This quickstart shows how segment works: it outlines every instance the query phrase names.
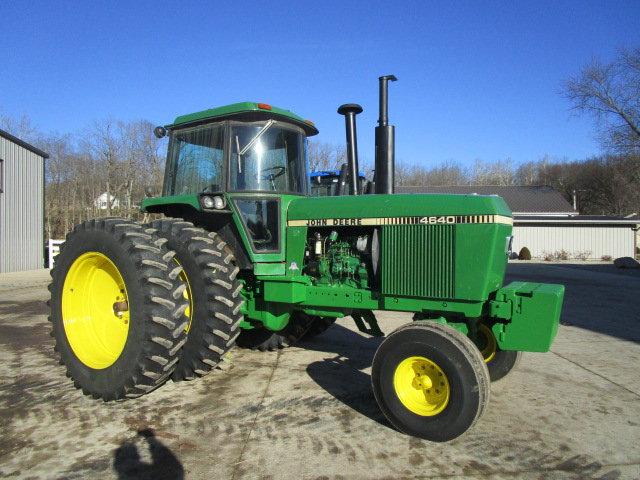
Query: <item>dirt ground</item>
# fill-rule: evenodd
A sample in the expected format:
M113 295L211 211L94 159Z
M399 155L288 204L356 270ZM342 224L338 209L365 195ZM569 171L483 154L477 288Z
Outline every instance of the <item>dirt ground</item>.
M619 272L609 265L570 265L510 264L508 278L566 284L567 290L562 324L551 354L526 354L517 369L493 387L488 410L476 427L451 443L438 444L411 438L393 430L380 413L371 392L369 366L379 341L358 333L350 319L343 319L316 340L280 352L266 353L233 350L229 368L192 382L170 383L141 399L107 404L84 397L68 380L54 353L46 319L47 271L0 275L0 477L39 478L187 478L228 479L263 478L558 478L599 479L640 478L640 271ZM379 313L380 325L386 333L410 319L407 314Z

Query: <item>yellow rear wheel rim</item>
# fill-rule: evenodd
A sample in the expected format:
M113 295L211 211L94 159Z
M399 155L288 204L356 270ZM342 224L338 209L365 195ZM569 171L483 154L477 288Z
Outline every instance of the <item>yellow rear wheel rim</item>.
M193 297L190 283L188 278L183 268L179 275L180 280L184 281L187 287L183 293L183 298L188 301L188 305L184 313L188 319L188 323L185 329L186 332L189 332L192 321L193 303ZM174 261L181 266L180 262L174 257Z
M485 363L489 363L495 357L497 350L497 343L494 335L490 328L483 324L479 324L479 331L480 335L483 339L483 345L481 349L481 353L483 357Z
M98 252L88 252L79 256L72 264L65 278L62 295L62 316L64 329L67 340L76 357L85 365L94 369L103 369L112 365L120 356L125 346L128 336L130 320L129 302L125 283L117 267L107 256Z
M413 356L405 359L399 363L394 372L393 382L395 392L402 404L410 411L421 416L434 416L440 414L446 407L450 398L450 386L446 375L437 363L425 357L419 356Z

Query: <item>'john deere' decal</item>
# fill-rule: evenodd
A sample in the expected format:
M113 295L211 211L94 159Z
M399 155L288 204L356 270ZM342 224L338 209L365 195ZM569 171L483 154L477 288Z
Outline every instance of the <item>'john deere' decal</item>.
M499 215L476 215L454 216L448 215L446 216L420 216L398 217L368 218L325 218L315 219L293 220L288 221L287 225L291 227L323 227L346 226L372 226L395 225L431 225L454 224L499 224L512 225L514 220L510 217Z

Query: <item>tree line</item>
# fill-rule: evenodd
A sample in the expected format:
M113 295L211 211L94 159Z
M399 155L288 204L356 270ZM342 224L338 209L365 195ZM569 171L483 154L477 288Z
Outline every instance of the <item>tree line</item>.
M577 113L592 115L597 134L605 153L585 159L568 160L545 157L516 165L512 160L477 161L470 167L451 161L425 167L425 158L418 162L398 161L396 168L396 185L549 185L561 192L569 202L576 193L580 214L628 215L640 213L640 47L633 50L622 50L610 64L594 60L563 85L563 93ZM141 219L138 206L146 194L160 194L165 162L166 139L159 140L153 134L153 124L147 120L128 121L107 119L95 122L78 134L44 134L36 129L28 117L17 118L0 114L1 128L49 153L50 157L45 163L45 233L47 238L62 238L78 223L87 219L114 215ZM313 141L309 143L308 154L311 171L338 169L346 160L345 147ZM372 179L372 166L366 164L361 168Z
M123 216L129 218L141 219L139 204L147 193L159 194L161 189L165 160L166 141L158 140L153 134L153 126L148 120L128 121L108 119L92 123L78 135L64 134L44 134L35 129L27 116L17 119L4 115L0 119L1 128L49 153L50 157L45 162L45 237L50 238L63 238L77 224L87 219L111 216Z

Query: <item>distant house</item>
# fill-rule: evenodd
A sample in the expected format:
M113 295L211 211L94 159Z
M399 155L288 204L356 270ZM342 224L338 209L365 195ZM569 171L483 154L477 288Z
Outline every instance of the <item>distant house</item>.
M105 192L100 195L94 200L94 206L101 210L106 210L109 208L108 197L111 204L110 209L116 209L120 207L120 202L114 195L109 195Z
M472 195L497 195L503 198L513 212L514 221L513 238L513 252L519 252L521 248L527 247L534 258L543 258L559 254L570 259L587 259L598 260L609 257L614 258L627 256L634 257L637 246L637 234L640 219L611 216L599 216L581 215L557 190L547 186L403 186L395 188L397 193L442 193Z

